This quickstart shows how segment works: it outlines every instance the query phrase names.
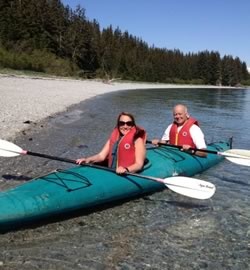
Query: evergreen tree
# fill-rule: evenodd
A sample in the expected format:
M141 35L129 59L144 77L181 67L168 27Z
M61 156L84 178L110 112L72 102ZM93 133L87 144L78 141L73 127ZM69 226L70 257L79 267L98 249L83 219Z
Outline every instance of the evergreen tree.
M64 6L60 0L0 0L0 66L48 72L54 72L68 74L74 73L80 76L99 76L108 79L117 78L155 82L200 83L215 85L238 85L243 82L250 80L246 64L237 57L225 56L221 59L219 52L210 52L206 50L201 52L184 54L179 50L170 50L163 48L150 47L142 39L132 35L127 31L123 32L117 27L114 31L111 25L101 31L97 21L90 22L85 15L85 9L78 5L74 11L68 6Z

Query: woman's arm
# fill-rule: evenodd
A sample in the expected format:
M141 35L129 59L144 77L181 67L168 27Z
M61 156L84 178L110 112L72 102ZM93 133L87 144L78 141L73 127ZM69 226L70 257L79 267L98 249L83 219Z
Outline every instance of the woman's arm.
M102 149L99 153L89 157L77 159L76 162L77 164L88 163L96 163L104 161L107 157L109 152L109 139L105 144Z

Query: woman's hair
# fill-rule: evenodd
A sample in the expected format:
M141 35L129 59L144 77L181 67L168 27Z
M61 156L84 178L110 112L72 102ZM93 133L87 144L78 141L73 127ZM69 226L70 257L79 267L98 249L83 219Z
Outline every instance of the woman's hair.
M136 126L135 120L134 116L130 113L126 112L121 112L118 117L117 120L116 126L119 127L119 123L121 115L122 116L127 116L131 118L131 122L132 121L134 126Z

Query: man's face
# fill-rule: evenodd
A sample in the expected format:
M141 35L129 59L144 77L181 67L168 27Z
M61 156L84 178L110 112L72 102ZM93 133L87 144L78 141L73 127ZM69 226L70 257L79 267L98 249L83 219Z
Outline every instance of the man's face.
M178 106L174 108L173 113L174 120L176 123L176 124L180 126L184 124L186 121L188 119L186 110L182 106Z

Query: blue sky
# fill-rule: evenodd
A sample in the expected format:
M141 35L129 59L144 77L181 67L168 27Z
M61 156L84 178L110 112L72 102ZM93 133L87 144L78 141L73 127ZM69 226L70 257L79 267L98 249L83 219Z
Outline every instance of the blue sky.
M63 4L71 6L74 10L79 3L86 12L86 17L90 20L96 19L99 23L101 28L111 25L115 28L119 27L122 32L127 31L131 34L156 47L171 49L178 49L184 53L191 52L197 52L206 50L219 52L221 56L228 55L237 56L250 67L250 0L126 0L62 0Z

